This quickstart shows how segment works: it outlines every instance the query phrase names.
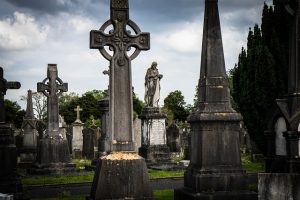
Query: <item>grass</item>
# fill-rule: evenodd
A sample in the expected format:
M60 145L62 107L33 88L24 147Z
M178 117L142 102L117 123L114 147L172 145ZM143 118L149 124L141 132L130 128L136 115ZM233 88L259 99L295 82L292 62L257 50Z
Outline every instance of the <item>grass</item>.
M87 195L81 195L73 196L72 197L70 193L66 192L55 198L48 198L32 199L35 200L85 200L86 196ZM154 190L154 197L158 200L173 200L174 198L174 190Z
M264 162L253 162L252 163L251 158L249 154L242 154L241 158L243 169L247 171L248 172L252 173L263 172L265 171L265 166Z
M94 176L94 172L87 172L87 173L76 175L55 176L33 176L22 178L22 184L25 185L42 185L47 184L66 183L75 183L86 182L90 182L92 181Z
M76 167L80 169L84 169L85 167L85 165L91 165L91 160L81 159L74 159L73 158L72 163L76 164Z
M148 169L148 174L150 179L161 178L179 177L182 177L184 175L184 171L174 171L158 170Z

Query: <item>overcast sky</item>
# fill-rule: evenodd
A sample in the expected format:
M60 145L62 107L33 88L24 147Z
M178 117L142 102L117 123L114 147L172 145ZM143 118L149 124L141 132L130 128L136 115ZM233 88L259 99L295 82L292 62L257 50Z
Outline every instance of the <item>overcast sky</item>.
M22 85L21 89L8 91L6 98L17 102L21 95L25 95L28 88L36 92L36 83L41 81L46 77L47 63L54 63L58 65L58 72L61 79L69 84L69 92L75 92L81 94L89 90L97 89L102 90L106 89L108 84L108 77L101 72L108 68L109 63L100 54L97 50L89 49L89 31L98 29L109 17L109 0L0 0L0 64L4 69L4 75L8 81L20 81ZM165 76L161 81L161 97L160 104L163 105L163 99L172 91L181 90L187 103L192 103L200 71L201 47L203 22L204 0L129 0L131 20L137 23L141 30L151 34L151 50L142 52L132 63L132 75L134 89L139 98L143 100L144 92L144 77L147 69L153 61L157 61L159 72ZM227 70L231 69L237 61L238 55L242 46L245 46L249 27L253 27L254 23L260 23L264 0L219 0L219 6L226 66ZM19 101L23 108L25 105Z

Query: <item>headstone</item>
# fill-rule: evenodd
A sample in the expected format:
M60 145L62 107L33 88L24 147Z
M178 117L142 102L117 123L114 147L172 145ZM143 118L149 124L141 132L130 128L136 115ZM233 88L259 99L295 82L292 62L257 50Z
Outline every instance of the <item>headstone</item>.
M129 19L129 7L128 0L110 0L111 12L111 19L104 23L100 30L90 32L90 48L99 49L100 53L110 62L109 76L110 80L109 89L109 126L108 131L111 136L109 154L101 157L95 175L90 196L91 199L148 199L152 199L152 192L149 186L149 182L146 165L144 159L137 155L134 151L134 147L133 124L132 120L133 116L132 103L131 65L131 60L137 57L141 50L148 50L150 45L150 38L149 33L142 33L136 24ZM112 57L103 46L110 46L113 51ZM130 47L135 47L135 51L130 57L127 53ZM112 24L113 30L109 29L109 35L104 32ZM130 26L134 33L131 33L126 26Z
M19 166L27 167L34 163L36 159L37 150L38 138L38 132L36 128L37 119L35 117L33 112L32 95L32 91L28 89L27 102L27 107L25 116L23 120L22 127L21 127L23 131L23 142L21 151L20 156L20 161Z
M74 158L81 158L82 156L83 140L82 131L84 127L84 123L81 122L80 117L80 111L82 111L82 110L79 105L73 110L76 111L77 115L76 119L74 123L72 123L73 130L72 131L73 135L72 142L73 153L72 153Z
M72 152L73 148L72 146L73 134L73 128L70 124L68 127L67 125L66 132L66 136L68 144L68 146L70 154L74 153Z
M300 48L300 30L299 28L300 12L299 8L300 2L295 0L274 0L274 4L280 9L288 15L287 22L289 25L289 60L288 83L288 93L286 94L284 99L276 99L276 108L272 110L273 114L269 120L268 129L265 133L267 150L266 157L266 172L271 173L300 173L300 164L299 143L300 133L298 129L300 121L300 115L299 111L300 105L299 97L300 85L300 76L299 72L300 66L299 64L300 60L299 52Z
M179 139L180 135L180 129L176 122L172 122L167 128L167 144L171 152L180 152L180 143Z
M83 136L83 143L82 156L90 160L94 158L94 144L95 130L91 128L84 128L82 132Z
M190 133L190 124L186 122L185 123L184 127L182 131L181 143L181 147L184 154L183 157L184 160L190 160L190 145L191 143L190 138L191 140Z
M71 159L68 146L67 138L61 130L59 126L59 107L58 103L59 97L62 93L67 91L68 87L67 83L63 83L63 82L58 76L57 64L48 64L47 73L47 78L41 82L37 83L37 91L43 93L47 98L47 127L46 134L43 139L40 139L37 158L34 168L29 170L30 173L41 174L61 174L75 170L75 164L71 163Z
M5 79L3 73L3 69L4 68L0 67L0 193L9 194L13 194L14 199L23 199L22 186L21 181L16 169L17 167L17 151L16 147L14 143L14 131L11 125L5 122L5 115L4 96L6 93L7 89L19 89L22 85L18 82L10 82Z
M109 97L106 97L99 101L99 104L102 115L101 116L101 135L99 139L99 143L98 150L99 155L98 157L102 156L107 155L108 151L109 153L111 149L111 142L112 140L111 135L109 132Z
M233 109L231 105L225 66L221 32L217 0L205 0L205 10L202 49L200 77L198 87L198 100L196 110L192 112L187 121L191 124L191 139L192 143L190 164L185 172L184 179L184 188L175 190L174 196L176 200L189 199L208 199L212 200L221 199L234 199L239 200L246 199L248 200L257 199L257 194L253 192L247 191L247 175L242 168L240 155L239 136L240 123L242 116Z

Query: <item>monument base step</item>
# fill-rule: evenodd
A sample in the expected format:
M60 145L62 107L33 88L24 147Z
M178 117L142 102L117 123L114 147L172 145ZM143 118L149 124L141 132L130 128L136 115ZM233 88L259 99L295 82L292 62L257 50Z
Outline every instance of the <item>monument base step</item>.
M87 199L100 200L111 199L109 200L118 199L145 199L154 200L148 177L146 164L144 159L134 152L113 152L108 155L101 157L97 166L92 186L90 197L87 197Z
M218 191L214 192L210 191L204 192L198 193L200 192L195 192L188 188L181 188L183 189L178 189L174 190L174 200L258 200L258 196L257 193L250 191Z

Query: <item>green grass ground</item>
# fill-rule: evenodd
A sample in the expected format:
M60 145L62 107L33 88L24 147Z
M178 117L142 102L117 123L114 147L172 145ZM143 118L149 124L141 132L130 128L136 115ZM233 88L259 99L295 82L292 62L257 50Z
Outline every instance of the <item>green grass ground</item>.
M66 183L91 182L93 180L94 172L84 172L86 173L81 173L76 175L54 176L27 176L22 178L22 181L23 185L41 185L45 184ZM242 161L243 168L248 172L253 172L251 173L259 172L263 172L265 167L263 162L251 162L251 160L250 155L244 154L243 154L241 159ZM184 175L184 171L174 171L158 170L148 169L148 174L150 179L160 178L181 177ZM78 168L82 169L86 165L90 164L90 161L86 160L73 160L73 164L74 162Z
M154 197L158 200L173 200L174 198L174 190L156 190L152 193L154 193ZM76 196L72 196L68 193L67 193L60 195L59 197L53 198L34 199L32 200L85 200L85 197L87 197L82 195Z

